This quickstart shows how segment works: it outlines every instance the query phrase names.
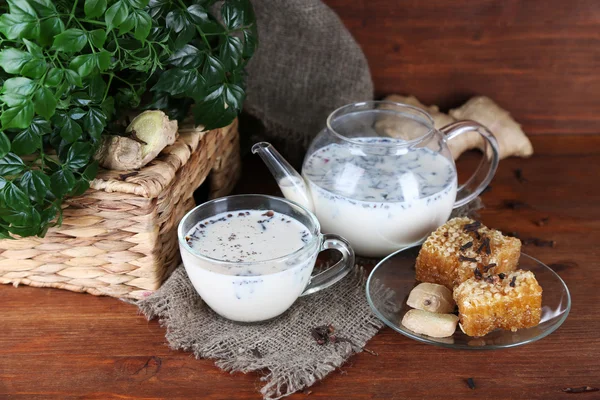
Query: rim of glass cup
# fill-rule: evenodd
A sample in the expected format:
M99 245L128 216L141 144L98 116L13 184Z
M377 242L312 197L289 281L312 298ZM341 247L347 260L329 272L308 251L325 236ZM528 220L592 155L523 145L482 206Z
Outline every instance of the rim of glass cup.
M385 100L372 100L348 104L340 107L335 110L327 116L326 126L328 130L341 139L354 144L365 146L406 147L422 141L436 131L433 118L428 113L421 109L411 105ZM375 106L388 105L403 109L407 109L425 118L423 122L429 130L420 136L410 140L396 141L392 141L388 143L371 143L365 142L351 138L335 130L332 126L334 119L346 113L349 109L369 106ZM386 109L389 111L394 111L394 109ZM378 110L374 107L370 110Z
M279 197L267 195L255 194L242 194L226 196L211 200L195 207L184 216L179 223L177 231L179 243L187 251L194 256L216 264L246 266L252 265L254 266L267 263L278 262L297 255L305 251L317 241L321 237L320 228L320 224L316 216L309 210L303 206L295 202ZM274 258L257 261L250 261L238 262L222 260L210 257L196 251L188 245L185 239L186 234L183 230L184 222L198 209L209 206L216 203L225 201L232 198L252 198L250 197L269 199L285 203L291 207L297 207L304 213L309 216L314 226L313 238L303 246L291 253ZM252 211L252 208L247 209Z

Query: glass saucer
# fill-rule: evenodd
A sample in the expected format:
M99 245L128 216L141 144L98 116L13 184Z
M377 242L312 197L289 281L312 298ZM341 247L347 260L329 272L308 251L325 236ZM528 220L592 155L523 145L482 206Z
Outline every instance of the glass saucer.
M407 297L414 286L418 284L415 278L415 261L421 246L416 246L395 252L378 263L369 276L366 287L366 293L368 301L375 314L387 325L398 332L417 341L440 346L458 349L496 349L513 347L533 342L547 336L558 328L565 320L571 308L571 300L569 291L563 280L549 267L532 257L522 253L519 262L519 268L532 271L536 277L543 290L542 301L542 315L540 324L535 327L514 331L496 330L482 337L470 337L466 335L458 328L453 336L445 338L435 338L413 332L404 327L401 323L403 316L411 308L406 305Z

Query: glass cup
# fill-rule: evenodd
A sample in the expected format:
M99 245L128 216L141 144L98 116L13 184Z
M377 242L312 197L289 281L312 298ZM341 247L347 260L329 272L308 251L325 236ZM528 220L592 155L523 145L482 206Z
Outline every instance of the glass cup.
M235 195L221 198L204 203L187 213L181 221L178 228L179 245L184 267L195 289L210 308L223 317L237 322L256 322L271 319L285 312L299 297L314 293L334 284L346 276L354 266L355 259L354 252L346 240L338 235L328 234L321 234L319 223L315 215L302 206L284 199L265 195ZM289 254L269 260L246 262L231 262L211 258L209 254L202 254L194 250L185 239L186 234L199 222L225 212L233 213L241 210L271 210L295 219L304 225L312 235L312 239L299 249ZM313 275L313 271L318 253L327 249L335 249L341 253L342 258L328 269Z

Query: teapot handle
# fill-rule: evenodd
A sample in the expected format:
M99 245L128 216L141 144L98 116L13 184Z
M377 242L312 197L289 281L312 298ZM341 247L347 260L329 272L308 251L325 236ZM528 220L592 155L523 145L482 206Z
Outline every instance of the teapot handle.
M484 126L474 121L462 120L448 125L440 129L445 135L445 140L447 142L463 134L473 131L478 132L484 140L483 156L473 175L463 184L459 186L454 207L455 208L465 205L477 197L490 183L496 171L499 161L499 150L497 142L493 134Z

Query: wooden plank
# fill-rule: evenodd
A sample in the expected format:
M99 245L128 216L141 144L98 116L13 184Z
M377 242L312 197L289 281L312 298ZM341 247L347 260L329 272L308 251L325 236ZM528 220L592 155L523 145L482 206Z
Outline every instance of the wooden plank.
M596 110L600 109L600 35L600 7L596 0L509 0L486 0L474 2L467 0L407 0L399 1L377 0L325 0L339 15L362 47L369 61L377 95L381 96L393 93L414 94L426 104L437 104L446 109L459 106L475 94L487 95L512 112L528 133L599 133L600 117Z
M600 346L598 307L600 303L599 235L600 229L600 187L591 184L600 171L600 151L584 145L600 143L600 136L577 136L569 137L535 136L532 141L540 153L529 159L510 159L502 161L491 190L483 196L487 207L481 214L483 222L493 227L556 241L556 248L524 247L524 251L550 264L561 263L558 271L570 288L574 306L565 324L552 335L526 346L498 351L457 351L420 344L389 329L382 330L367 346L380 356L363 353L351 358L347 364L311 388L309 399L383 399L422 398L506 399L513 398L544 399L561 397L561 388L589 385L598 387L600 374L597 351ZM229 374L216 368L211 360L196 360L188 353L168 350L163 330L156 321L147 322L133 306L114 299L58 290L2 285L0 291L0 398L34 399L69 398L110 399L114 398L173 399L259 399L260 374ZM250 156L245 161L243 178L237 193L279 193L258 157ZM459 161L461 172L473 167L478 155L473 152ZM503 202L514 199L527 203L527 207L517 210L506 208ZM520 183L513 172L519 167L528 182ZM468 377L474 378L476 389L470 390L465 382ZM548 224L540 227L534 221L549 216ZM289 399L305 399L307 394L296 394Z

